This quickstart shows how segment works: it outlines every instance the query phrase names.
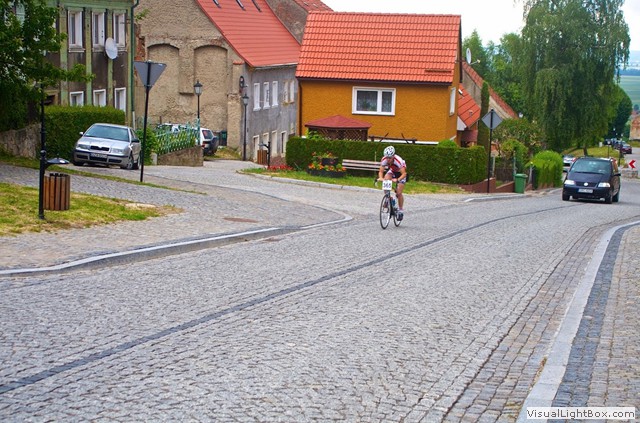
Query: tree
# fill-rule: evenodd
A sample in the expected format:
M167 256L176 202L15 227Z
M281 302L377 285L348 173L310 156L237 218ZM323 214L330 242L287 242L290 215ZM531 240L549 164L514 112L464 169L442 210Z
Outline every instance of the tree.
M526 23L522 33L523 51L523 85L529 112L545 133L548 145L552 150L561 151L572 144L581 145L584 150L594 144L606 134L608 129L608 106L614 93L614 78L619 67L628 60L630 39L628 27L620 8L625 0L594 0L587 2L580 0L525 0Z
M632 110L632 101L628 95L619 85L615 85L614 92L615 90L612 100L609 124L610 132L607 134L608 138L621 137L625 130L625 126L629 120Z
M483 78L487 75L489 67L489 63L487 51L483 48L481 39L475 29L470 36L463 41L463 50L465 53L468 47L471 53L471 61L472 61L474 70Z
M69 71L63 70L46 60L46 54L60 52L61 44L67 37L63 34L58 34L54 26L58 12L56 8L47 6L45 0L0 0L0 55L0 115L11 116L8 121L13 122L12 126L18 126L20 120L24 121L24 117L16 116L16 112L29 100L39 99L38 95L43 95L40 85L47 86L55 85L62 80L87 80L92 77L86 74L85 66L77 65Z
M489 52L489 70L486 79L494 90L504 100L516 111L528 116L529 114L527 110L522 89L520 70L517 64L520 63L519 56L522 52L522 39L518 34L510 33L502 36L499 45L490 45L487 49Z

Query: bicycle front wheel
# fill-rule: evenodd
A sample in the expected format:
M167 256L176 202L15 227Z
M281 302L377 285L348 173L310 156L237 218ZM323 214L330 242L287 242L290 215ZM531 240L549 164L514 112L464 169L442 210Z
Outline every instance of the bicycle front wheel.
M382 229L386 229L388 227L391 217L391 207L389 195L385 195L382 200L380 207L380 222Z

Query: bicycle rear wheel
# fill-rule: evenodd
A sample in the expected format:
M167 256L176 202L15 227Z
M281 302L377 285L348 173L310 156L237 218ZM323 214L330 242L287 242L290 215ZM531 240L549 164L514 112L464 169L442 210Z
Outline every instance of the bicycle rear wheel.
M391 217L391 207L389 195L385 195L382 200L380 208L380 222L382 229L386 229L388 227Z

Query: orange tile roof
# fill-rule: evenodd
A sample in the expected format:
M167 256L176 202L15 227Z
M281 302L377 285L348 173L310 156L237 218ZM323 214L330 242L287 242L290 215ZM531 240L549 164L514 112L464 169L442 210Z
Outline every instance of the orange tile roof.
M243 9L237 0L196 0L200 7L222 34L235 51L252 67L260 67L293 64L298 63L300 45L279 20L264 0L240 0L244 7Z
M468 129L470 127L480 119L480 106L475 102L473 98L464 88L462 84L459 84L458 115Z
M459 51L461 17L457 15L433 15L313 12L308 15L296 76L300 78L430 83L453 83L454 73Z

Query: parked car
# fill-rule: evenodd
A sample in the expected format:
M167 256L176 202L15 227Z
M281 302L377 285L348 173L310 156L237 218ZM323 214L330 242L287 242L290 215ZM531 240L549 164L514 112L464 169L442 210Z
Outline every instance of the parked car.
M620 187L620 173L616 161L608 158L584 157L580 157L575 160L569 170L563 185L562 198L565 202L571 199L603 199L608 204L619 201Z
M212 155L216 153L219 145L219 141L218 137L214 133L214 132L207 128L200 128L199 144L202 145L203 150L204 154L208 155Z
M630 144L626 143L621 143L618 148L621 153L626 154L632 154L632 148Z
M569 168L575 159L575 156L571 155L564 155L563 158L563 170L564 172L568 171Z
M85 164L94 164L117 165L124 169L138 169L140 164L140 158L141 144L135 132L132 128L127 126L103 123L96 123L91 126L84 132L80 133L81 137L76 143L72 161L74 165L79 166Z

